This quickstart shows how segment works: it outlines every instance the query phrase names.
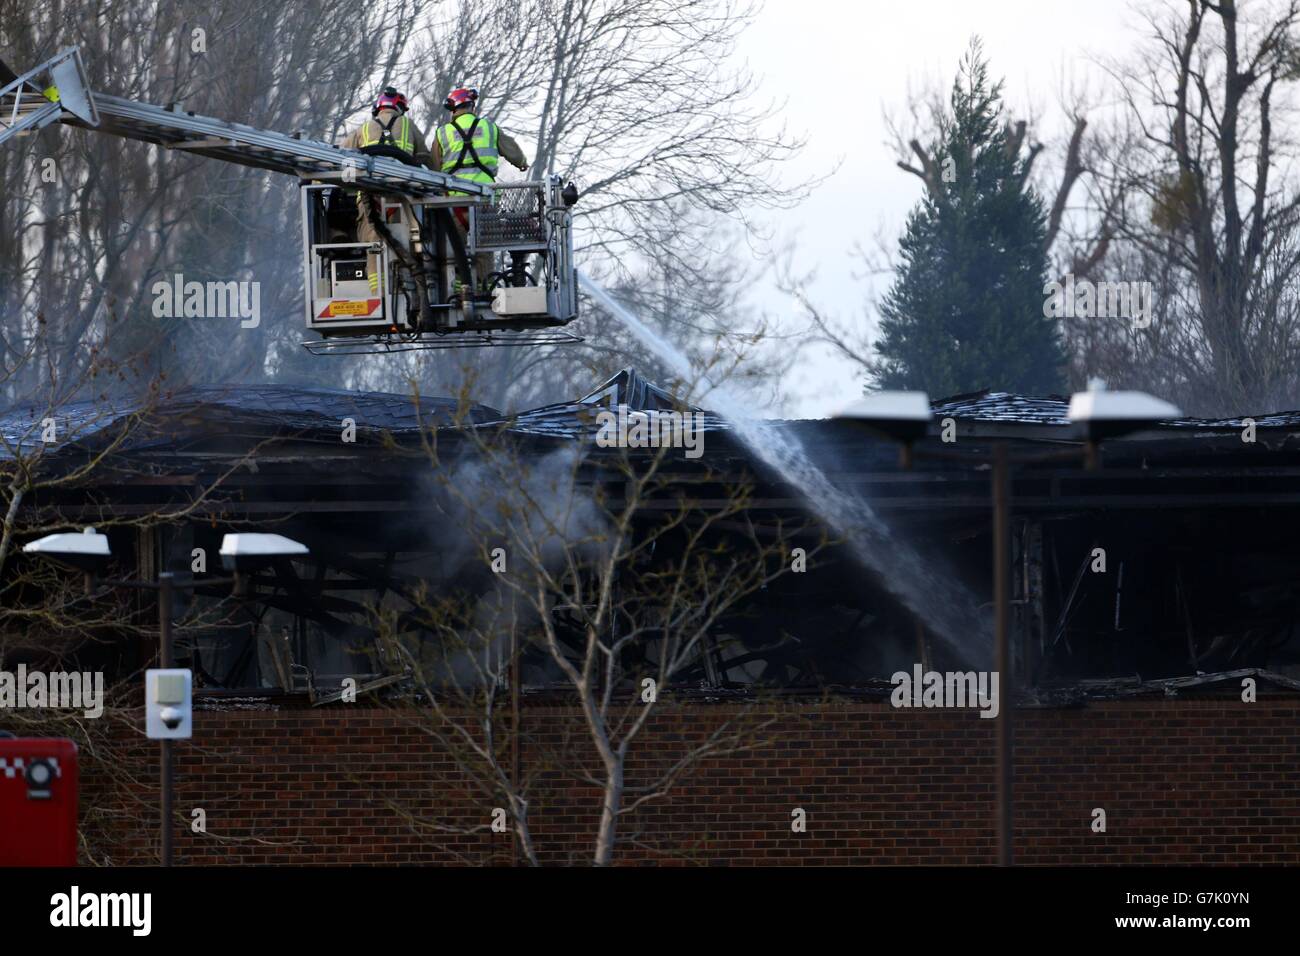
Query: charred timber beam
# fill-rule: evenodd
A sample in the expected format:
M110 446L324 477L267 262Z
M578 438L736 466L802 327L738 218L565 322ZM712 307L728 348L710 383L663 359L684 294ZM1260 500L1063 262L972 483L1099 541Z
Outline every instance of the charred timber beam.
M1257 508L1263 506L1300 506L1300 494L1206 494L1188 495L1107 495L1015 496L1018 509L1053 513L1067 509L1122 509L1163 510L1213 508ZM234 520L254 516L288 517L315 514L380 513L437 513L438 508L408 501L298 501L282 502L241 502L193 509L189 516L218 520ZM881 512L988 510L984 496L872 498L872 507ZM48 504L42 509L65 520L79 523L108 516L133 517L151 515L177 505L168 501L159 503L61 507ZM735 510L734 499L697 499L685 501L639 503L638 511L717 510ZM808 502L802 498L759 498L748 502L748 510L808 511Z

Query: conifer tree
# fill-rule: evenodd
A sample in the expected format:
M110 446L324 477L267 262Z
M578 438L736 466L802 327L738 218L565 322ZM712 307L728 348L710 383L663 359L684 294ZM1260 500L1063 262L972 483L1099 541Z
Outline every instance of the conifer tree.
M944 117L933 152L941 179L910 215L900 245L901 262L895 280L882 304L880 329L871 376L877 388L922 389L935 398L987 388L1030 394L1053 394L1063 390L1065 357L1056 320L1044 315L1048 261L1045 246L1046 217L1043 203L1027 186L1028 158L1018 155L1002 110L1002 83L989 84L988 66L977 40L964 58L952 91L950 116Z

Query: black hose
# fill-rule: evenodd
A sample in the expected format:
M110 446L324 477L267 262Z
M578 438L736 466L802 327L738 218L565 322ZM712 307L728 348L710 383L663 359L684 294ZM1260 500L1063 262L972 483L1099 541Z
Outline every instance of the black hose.
M419 297L419 330L430 329L434 326L426 278L420 265L410 256L393 235L379 213L378 205L371 193L363 193L368 219L375 230L389 248L406 266L416 284ZM414 217L414 212L408 204L403 203L410 215Z

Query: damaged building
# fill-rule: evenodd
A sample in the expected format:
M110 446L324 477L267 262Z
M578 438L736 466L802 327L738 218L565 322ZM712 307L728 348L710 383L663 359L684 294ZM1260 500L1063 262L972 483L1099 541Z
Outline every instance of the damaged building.
M466 428L519 442L524 456L539 458L579 443L592 460L581 481L618 484L625 476L601 468L592 410L623 407L635 413L678 409L672 395L626 369L581 398L504 418L492 409L400 396L266 386L198 389L168 397L83 483L27 499L24 506L45 520L104 525L123 570L145 580L163 569L191 578L195 553L213 555L212 577L222 534L258 526L307 543L312 557L258 577L237 616L182 642L203 687L218 690L329 693L347 675L368 683L386 676L376 669L367 609L409 593L418 581L436 591L475 572L464 542L453 541L419 436L437 428L444 462L460 463L474 448L458 438ZM1252 441L1243 440L1249 422L1178 420L1105 447L1103 469L1088 471L1073 463L1021 467L1013 476L1013 634L1022 687L1114 680L1163 680L1247 668L1300 677L1300 554L1293 545L1300 531L1300 413L1255 418ZM757 529L782 527L793 544L830 536L815 573L784 575L735 618L719 621L719 638L683 678L690 686L814 688L861 685L946 652L944 643L925 631L814 517L798 490L764 467L719 418L703 415L702 455L697 463L678 452L660 467L691 478L691 511L722 507L727 487L753 485L746 513ZM924 461L902 473L895 448L834 421L782 422L837 485L861 497L910 545L937 562L974 595L989 595L989 474L980 457L994 441L1041 448L1070 441L1064 401L983 393L936 401L935 420L955 422L955 448L969 452L973 463ZM74 441L56 450L46 466L73 468L113 437L133 408L107 414L95 403L61 410ZM177 522L116 530L112 521L181 512ZM139 668L153 652L148 647L123 650L120 667ZM22 433L22 411L11 415L6 434ZM198 589L196 602L225 597Z
M445 491L431 476L430 435L446 470L467 468L484 442L509 441L527 461L576 452L579 479L595 494L617 501L626 478L593 441L596 412L622 407L645 414L683 409L670 393L627 368L575 400L507 416L489 408L393 395L270 386L195 389L171 395L122 432L136 409L70 405L59 411L71 440L48 453L43 467L66 470L112 448L84 481L43 491L23 502L28 524L96 525L110 538L119 576L147 580L168 569L194 585L181 606L176 662L195 671L197 707L211 709L213 728L230 720L227 701L246 711L303 712L308 741L330 720L346 677L376 709L401 698L406 677L377 643L377 608L399 621L428 593L490 584L490 574L447 511ZM1018 707L1050 713L1092 707L1098 720L1115 721L1114 702L1205 698L1227 707L1250 677L1273 708L1294 714L1300 686L1300 489L1300 412L1243 420L1175 420L1103 446L1100 470L1069 461L1024 465L1012 474L1012 628ZM735 507L730 488L746 487L744 515L710 525L710 535L779 541L814 553L812 573L783 574L721 616L675 683L680 699L720 708L759 691L812 712L833 698L872 715L842 732L891 720L933 721L934 715L898 715L884 705L894 671L982 665L953 635L936 635L818 519L800 490L759 461L723 420L704 412L701 456L669 455L649 507L684 507L686 525L715 509ZM936 566L934 601L958 586L989 607L991 550L988 451L994 442L1035 449L1075 445L1063 399L980 393L937 400L928 445L969 453L971 461L923 459L904 472L896 447L836 420L779 422L836 485L867 502L900 540ZM202 582L221 574L216 558L224 533L252 529L275 531L308 545L310 556L257 573L239 598ZM908 828L896 851L853 840L862 861L981 862L991 851L991 836L971 819L956 846L944 849ZM142 626L97 635L77 652L82 665L130 679L155 658L157 638ZM538 654L523 660L522 690L545 708L562 683ZM1300 854L1294 799L1264 831L1281 860ZM1295 721L1268 757L1294 778ZM960 752L985 763L990 742L976 720ZM32 412L18 409L0 423L11 442L26 431ZM1089 861L1091 850L1072 855L1063 836L1040 861ZM958 805L989 799L983 785L952 796ZM1175 847L1160 859L1188 861L1201 851ZM141 596L140 623L152 613Z

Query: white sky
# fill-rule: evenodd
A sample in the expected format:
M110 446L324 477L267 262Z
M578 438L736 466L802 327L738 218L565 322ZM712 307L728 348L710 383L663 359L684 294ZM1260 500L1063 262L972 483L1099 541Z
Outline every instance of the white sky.
M867 246L879 230L896 240L909 209L920 198L921 182L896 167L884 122L884 109L901 114L910 87L919 90L927 79L938 78L946 92L972 35L981 35L993 77L1005 79L1005 96L1018 116L1029 106L1046 121L1039 134L1047 140L1059 129L1061 92L1097 76L1096 59L1121 58L1134 46L1141 23L1126 0L860 0L768 0L758 20L744 36L738 53L761 81L764 95L778 102L803 93L800 104L786 107L783 116L792 129L807 132L809 141L802 167L815 168L843 160L838 172L798 209L781 215L770 224L776 243L794 239L797 270L818 269L812 297L830 314L862 323L867 286L851 276L858 269L852 250L856 240ZM862 384L848 361L810 351L801 357L788 387L793 396L782 411L790 417L821 417L833 413L860 394ZM790 316L793 305L771 288L756 289L754 305L774 315Z

